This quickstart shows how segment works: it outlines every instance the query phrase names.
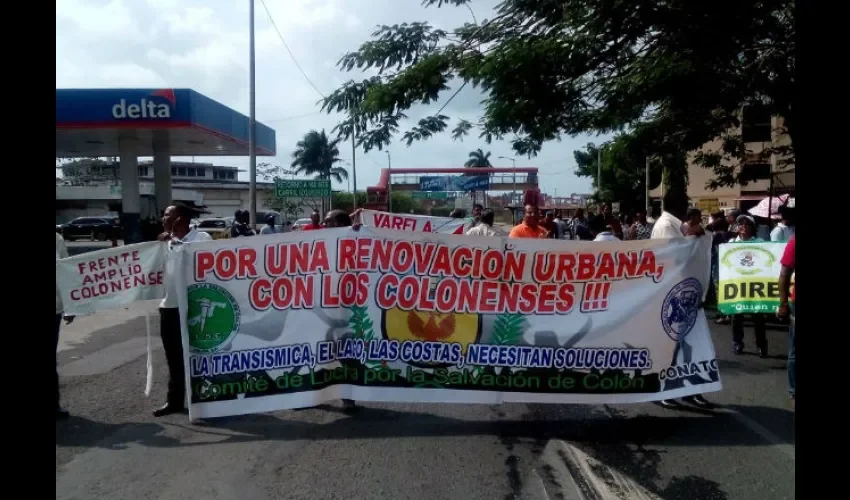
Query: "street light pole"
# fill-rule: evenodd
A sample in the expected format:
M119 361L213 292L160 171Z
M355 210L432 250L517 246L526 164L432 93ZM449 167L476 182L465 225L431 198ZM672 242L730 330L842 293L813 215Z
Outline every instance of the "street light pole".
M254 12L255 0L249 0L249 102L248 152L249 156L249 200L250 222L252 226L256 225L257 198L256 185L256 116L255 87L255 26L254 28L255 17Z
M388 159L388 181L387 185L388 207L388 211L392 213L392 186L391 188L392 181L391 174L392 176L391 156L389 151L386 152Z

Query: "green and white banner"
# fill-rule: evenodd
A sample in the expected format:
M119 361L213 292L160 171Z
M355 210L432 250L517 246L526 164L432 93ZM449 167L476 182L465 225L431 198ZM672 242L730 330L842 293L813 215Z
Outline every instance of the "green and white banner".
M569 242L408 232L364 226L187 244L177 258L178 285L191 419L263 412L318 405L341 397L364 401L485 403L520 402L597 404L641 402L682 397L721 389L715 353L701 304L709 275L710 239L704 238L618 242Z
M779 291L778 280L781 267L781 260L786 244L777 242L760 242L756 243L740 242L719 245L719 262L718 307L722 314L775 313L779 304Z

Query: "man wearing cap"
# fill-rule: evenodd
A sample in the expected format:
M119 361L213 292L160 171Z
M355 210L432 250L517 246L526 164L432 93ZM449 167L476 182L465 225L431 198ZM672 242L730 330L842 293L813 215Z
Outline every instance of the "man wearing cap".
M164 232L159 236L158 240L167 242L169 255L167 257L164 278L167 292L160 305L160 333L169 373L167 398L165 404L153 412L155 418L183 411L186 405L185 380L181 327L178 306L175 270L173 260L183 244L211 240L211 236L207 233L189 227L191 219L200 214L198 210L188 206L175 204L166 208L163 219Z

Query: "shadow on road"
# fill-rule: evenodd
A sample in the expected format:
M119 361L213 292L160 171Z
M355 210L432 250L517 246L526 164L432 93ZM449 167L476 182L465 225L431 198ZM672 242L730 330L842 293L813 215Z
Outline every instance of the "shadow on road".
M576 419L566 415L554 418L534 410L528 419L509 421L469 421L438 416L431 414L362 407L356 415L325 424L318 424L281 419L271 414L252 415L211 420L187 428L199 433L216 433L220 429L224 438L215 444L284 440L342 440L351 439L495 435L503 439L544 441L555 438L576 443L631 443L641 445L688 446L763 446L767 444L759 436L742 426L729 413L718 413L712 416L686 414L675 412L663 417L643 415L623 419L598 411L593 412L579 411ZM113 447L129 441L151 446L196 446L208 443L187 443L159 434L169 422L115 425L101 424L87 419L73 418L67 422L57 423L56 444L60 446L102 446ZM762 419L783 419L793 422L793 414L789 411L765 407L733 408ZM567 413L576 413L573 409L581 407L572 407Z
M67 421L56 421L56 445L60 447L97 447L111 449L124 449L128 443L138 443L149 446L156 446L162 439L157 435L165 429L162 425L151 423L125 424L108 424L99 422L82 417L72 415Z

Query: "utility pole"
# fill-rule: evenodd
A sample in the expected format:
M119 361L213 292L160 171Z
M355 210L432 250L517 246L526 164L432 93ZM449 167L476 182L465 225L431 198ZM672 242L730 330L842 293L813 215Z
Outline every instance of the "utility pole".
M353 125L352 130L351 142L352 152L351 168L352 168L351 176L351 180L353 183L353 189L352 193L353 197L353 207L356 212L358 207L357 200L357 191L356 168L356 141L355 136L356 126Z
M388 181L387 185L388 207L388 211L392 213L392 189L391 185L392 183L392 179L391 174L392 176L391 156L389 151L386 152L388 159Z
M254 13L255 1L249 0L249 81L249 116L248 139L249 169L249 201L250 223L252 227L256 224L257 199L256 184L256 126L255 75L255 17Z
M601 196L601 175L602 167L601 169L602 153L602 146L600 145L597 150L597 196Z
M500 156L499 159L504 159L512 161L513 169L513 189L511 199L511 205L515 204L516 192L516 185L517 181L516 176L517 172L516 171L516 162L515 158L509 157Z
M646 213L647 217L651 216L651 206L649 194L650 188L649 189L650 179L650 158L651 157L647 156L645 162L645 193Z

